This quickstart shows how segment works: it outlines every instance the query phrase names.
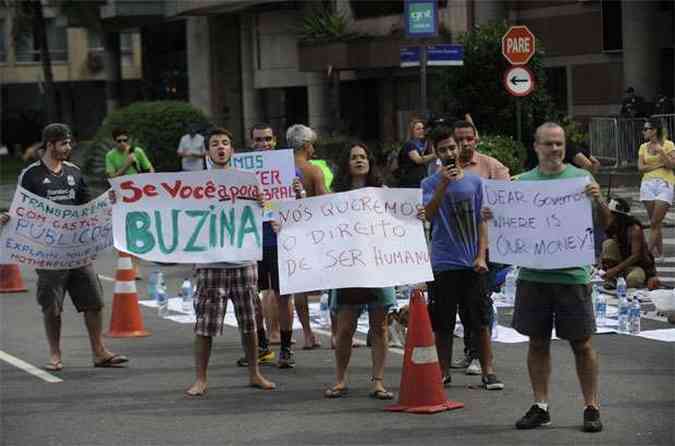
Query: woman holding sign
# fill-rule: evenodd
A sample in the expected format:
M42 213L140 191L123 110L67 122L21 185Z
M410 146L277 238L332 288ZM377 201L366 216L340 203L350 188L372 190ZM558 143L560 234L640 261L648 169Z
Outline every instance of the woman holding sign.
M387 335L387 315L389 308L395 304L394 288L347 288L335 290L331 300L332 311L336 313L337 327L337 338L335 354L336 360L336 384L325 391L324 396L328 398L337 398L345 396L348 392L346 373L351 356L353 336L355 332L359 316L366 308L369 313L369 322L372 341L371 353L372 357L371 398L386 400L392 399L394 395L386 390L383 384L384 365L388 348ZM340 165L334 186L335 192L342 192L365 187L382 187L382 180L374 168L374 161L366 145L361 143L356 143L351 146L348 155Z

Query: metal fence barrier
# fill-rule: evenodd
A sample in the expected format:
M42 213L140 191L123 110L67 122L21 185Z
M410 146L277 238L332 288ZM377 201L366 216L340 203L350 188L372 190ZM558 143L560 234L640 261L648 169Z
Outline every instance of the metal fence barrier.
M642 134L642 128L645 122L645 118L625 118L597 117L591 119L589 130L591 152L603 165L615 168L637 166L639 146L644 142ZM675 113L666 115L653 115L651 119L658 119L668 131L668 138L672 140L675 129Z

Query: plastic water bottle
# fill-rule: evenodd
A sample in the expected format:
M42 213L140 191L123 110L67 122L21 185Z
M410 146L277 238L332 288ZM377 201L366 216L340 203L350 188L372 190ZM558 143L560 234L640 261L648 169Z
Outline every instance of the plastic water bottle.
M630 306L629 313L629 333L632 335L638 335L640 332L641 323L640 325L641 309L639 300L637 296L638 295L634 295Z
M327 293L322 293L320 297L320 321L322 327L330 327L330 317L329 302L328 304L329 297Z
M157 284L161 281L163 281L163 276L162 271L158 269L152 272L151 272L148 279L147 290L148 295L151 299L155 300L157 299L156 295L157 291Z
M192 284L187 277L183 282L181 286L180 295L182 304L182 308L183 312L190 313L193 309L193 288Z
M596 283L593 286L593 292L596 296L595 301L595 310L596 324L599 326L605 326L606 322L607 303L606 296L602 293L598 292Z
M493 315L491 327L491 339L494 340L498 339L498 325L499 315L498 308L494 302L492 304L492 309Z
M517 267L513 266L508 273L505 279L504 290L504 296L506 304L513 304L515 300L515 296L516 292L518 272Z
M157 284L156 292L158 307L158 315L160 318L164 318L168 317L169 311L169 306L168 308L169 300L168 295L167 295L165 283L162 281Z
M629 304L627 297L626 283L624 278L620 277L617 281L618 314L618 333L628 333Z

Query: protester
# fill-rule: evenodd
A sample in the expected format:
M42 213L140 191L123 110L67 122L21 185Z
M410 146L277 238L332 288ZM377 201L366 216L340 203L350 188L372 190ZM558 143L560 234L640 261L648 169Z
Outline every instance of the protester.
M658 286L657 274L654 259L648 249L642 225L637 219L630 215L630 206L627 201L621 198L613 198L609 203L609 208L612 212L612 218L607 231L608 238L604 242L602 247L601 262L602 266L605 271L605 288L615 288L617 277L625 277L628 288L641 288L648 286L651 290Z
M141 147L129 145L129 132L125 129L121 128L117 128L112 130L112 136L117 146L107 152L105 159L105 166L106 172L109 178L113 178L125 175L140 173L155 172L154 168Z
M550 424L549 397L549 384L551 368L550 344L553 325L558 337L569 341L574 353L577 372L584 398L583 427L584 432L600 432L603 427L600 419L598 395L598 357L592 346L591 338L596 329L594 313L591 297L589 269L588 265L570 268L553 270L522 268L519 274L513 319L513 327L520 333L529 337L529 348L527 362L535 403L516 423L517 429L531 429ZM546 122L536 129L534 147L539 163L536 168L519 176L518 181L541 181L582 177L589 177L590 183L585 187L586 194L592 199L605 228L611 218L611 212L600 196L600 188L588 172L564 163L565 147L565 132L558 123ZM486 208L483 213L484 220L492 218L490 210Z
M453 125L453 137L459 148L459 162L462 168L466 172L472 173L484 179L501 180L510 180L509 169L498 160L488 155L483 154L478 151L479 139L478 131L470 115L466 113L465 120L456 121ZM472 326L472 318L468 317L467 310L460 302L459 313L463 325L465 357L451 363L451 368L464 368L467 375L481 375L481 370L478 352L479 351L477 327ZM505 269L503 265L488 262L487 285L487 292L496 291L496 276L499 271Z
M408 135L409 139L404 145L400 151L398 157L398 185L401 187L419 187L422 180L425 176L427 163L433 161L436 156L433 152L424 154L426 150L425 131L425 123L420 119L414 119L410 121Z
M205 169L205 152L204 139L202 135L198 133L198 124L191 124L188 129L188 133L187 133L181 137L177 151L178 156L181 158L181 166L183 171L197 171Z
M257 262L258 272L258 289L263 295L262 306L257 294L254 300L258 339L258 364L273 364L275 357L274 352L270 349L263 319L268 318L267 326L272 338L276 328L276 339L279 340L279 325L277 305L277 296L279 292L279 284L277 262L277 239L270 222L263 222L263 259ZM276 146L276 139L269 124L260 123L253 126L249 133L251 141L251 148L258 151L273 150ZM248 366L248 360L244 357L238 360L237 364L243 367Z
M492 312L492 301L488 294L486 286L486 274L488 270L486 261L487 241L487 228L480 215L482 200L482 181L480 177L464 171L460 162L460 151L449 128L436 132L433 141L437 157L441 160L442 166L439 171L422 182L423 200L427 219L432 221L431 260L434 279L429 296L429 312L432 323L442 376L446 385L450 384L449 364L452 358L452 342L458 305L467 308L468 317L478 333L479 353L483 388L490 390L503 390L503 383L498 379L494 369L490 331Z
M62 320L61 316L66 291L78 312L83 313L93 355L93 363L95 367L120 367L129 360L126 356L110 352L102 341L102 325L103 291L96 272L91 264L73 269L53 270L35 269L38 276L37 289L37 300L42 309L44 323L49 349L49 361L44 368L50 371L60 371L64 368L60 343ZM71 152L72 134L67 125L58 123L51 123L44 128L42 134L42 157L22 171L17 182L20 186L32 193L62 205L80 205L88 203L93 198L79 168L67 160ZM0 227L6 224L11 218L4 212L0 217Z
M580 144L567 143L564 162L567 164L571 164L581 169L587 170L590 174L597 174L600 168L600 163L590 152L590 147Z
M356 328L358 319L363 311L367 309L369 316L369 334L372 345L371 352L372 364L370 397L383 400L390 400L395 396L384 388L384 370L388 344L387 337L388 333L387 312L395 303L394 288L349 288L336 290L331 300L332 309L336 314L336 384L324 392L325 398L338 398L346 395L348 391L346 373L351 356L353 338ZM339 168L334 192L342 192L367 187L382 187L383 182L375 167L375 163L366 145L362 143L354 143Z
M228 298L233 303L243 346L246 354L249 374L249 386L269 391L275 388L275 384L261 376L256 353L258 341L257 339L254 303L257 293L257 266L255 262L251 262L198 264L196 268L195 324L194 329L195 334L194 347L196 374L196 382L185 391L188 396L201 396L207 393L207 370L210 357L213 336L223 334L224 320ZM231 143L232 135L227 129L217 128L210 131L206 139L208 153L213 169L228 169L233 150Z
M300 178L300 185L295 190L300 197L308 197L322 195L327 193L322 170L308 161L312 159L315 150L313 145L316 140L316 134L311 128L297 123L287 129L286 138L287 143L294 152L294 159L297 173ZM294 354L291 349L292 329L292 315L288 310L288 295L279 295L279 317L281 329L281 346L278 361L278 368L291 368L295 366ZM294 297L296 311L303 328L305 348L312 349L320 346L318 340L312 331L309 319L309 312L306 295L314 293L298 293Z
M655 257L659 258L663 256L662 223L672 203L675 180L675 146L672 141L666 139L666 130L658 120L653 119L645 121L642 131L645 142L640 146L639 151L638 169L643 175L640 190L640 199L645 205L650 221L650 231L648 249Z

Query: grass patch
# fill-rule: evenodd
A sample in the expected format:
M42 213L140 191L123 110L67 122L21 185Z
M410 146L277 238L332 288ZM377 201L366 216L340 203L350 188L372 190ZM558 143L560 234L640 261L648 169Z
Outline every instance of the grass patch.
M9 156L2 156L0 159L0 184L4 185L9 184L16 184L18 177L20 173L27 165L21 158L17 158Z

